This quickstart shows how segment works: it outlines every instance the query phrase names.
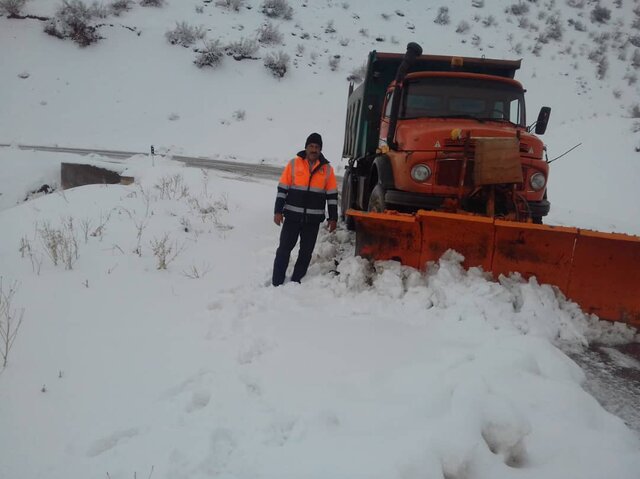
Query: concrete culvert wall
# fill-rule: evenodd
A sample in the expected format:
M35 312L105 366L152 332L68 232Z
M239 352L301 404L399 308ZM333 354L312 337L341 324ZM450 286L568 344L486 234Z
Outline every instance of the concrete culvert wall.
M124 176L110 170L92 165L85 164L65 163L61 163L61 180L62 188L65 189L91 184L129 184L133 182L133 178Z

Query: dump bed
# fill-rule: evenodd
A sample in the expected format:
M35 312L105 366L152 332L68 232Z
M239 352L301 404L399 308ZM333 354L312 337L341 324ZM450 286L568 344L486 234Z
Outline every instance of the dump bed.
M378 145L381 108L386 91L390 83L394 80L397 71L404 58L404 54L377 52L373 51L369 54L364 81L354 90L350 85L345 132L345 137L343 149L343 157L350 158L358 158L374 153ZM516 70L520 68L521 60L504 60L484 58L431 55L422 55L417 57L408 73L426 71L463 72L477 73L498 76L508 78L514 78Z

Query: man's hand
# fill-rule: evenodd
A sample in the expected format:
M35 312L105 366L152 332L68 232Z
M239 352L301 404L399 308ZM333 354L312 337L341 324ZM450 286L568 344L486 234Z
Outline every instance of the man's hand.
M335 220L328 220L328 226L329 232L334 232L337 226L337 221Z
M283 220L283 214L281 213L275 213L274 216L274 223L279 226L282 224Z

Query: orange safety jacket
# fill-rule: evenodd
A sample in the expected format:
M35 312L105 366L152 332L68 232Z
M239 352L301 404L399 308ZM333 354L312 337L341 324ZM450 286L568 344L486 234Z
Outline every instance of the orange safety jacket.
M301 151L287 164L280 178L274 211L276 213L283 213L286 218L293 221L319 223L325 219L325 200L327 205L329 219L337 221L337 207L338 199L337 184L333 168L321 153L319 159L311 167L306 159L306 151Z

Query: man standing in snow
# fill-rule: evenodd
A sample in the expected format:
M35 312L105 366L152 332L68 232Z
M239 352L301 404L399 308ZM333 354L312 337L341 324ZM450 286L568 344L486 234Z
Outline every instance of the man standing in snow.
M311 133L305 143L305 149L301 151L287 164L280 178L274 212L274 223L282 227L279 246L275 258L272 279L272 285L277 286L283 284L291 252L300 237L300 249L291 280L299 283L307 271L316 241L320 223L325 219L325 200L328 208L328 228L331 233L336 229L337 219L337 184L333 168L322 154L322 139L319 133Z

